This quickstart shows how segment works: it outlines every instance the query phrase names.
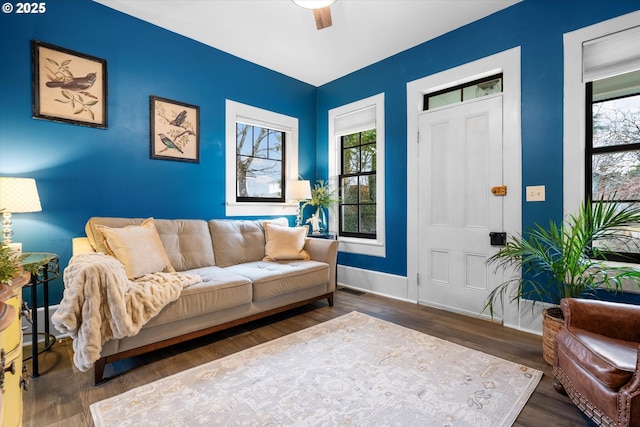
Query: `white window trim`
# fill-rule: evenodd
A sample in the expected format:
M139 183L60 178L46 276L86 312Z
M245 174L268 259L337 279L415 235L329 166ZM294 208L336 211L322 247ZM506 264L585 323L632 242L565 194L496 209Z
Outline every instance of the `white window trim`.
M577 211L584 200L585 188L585 133L586 129L585 106L586 101L585 94L586 88L583 79L583 63L582 59L583 43L613 33L637 26L640 21L640 11L631 13L571 32L564 34L564 98L563 121L564 133L563 160L563 210L565 215Z
M298 179L298 119L296 118L273 112L226 99L225 136L225 184L226 216L252 216L297 215L297 203L290 199L283 203L241 202L236 202L236 121L269 128L285 132L285 177L287 181Z
M585 169L586 119L585 115L586 99L586 84L583 79L582 49L585 42L630 28L635 27L640 20L640 11L634 12L568 33L564 33L564 97L563 120L564 133L563 160L563 211L565 216L578 210L580 206L584 201L585 187ZM625 282L622 290L629 292L638 292L638 288ZM634 264L607 262L613 266L630 265Z
M340 242L339 251L344 252L361 254L380 257L386 257L385 222L385 149L384 108L384 92L367 98L329 110L329 142L328 146L329 180L331 188L337 189L339 185L340 163L341 159L340 144L340 135L335 132L335 121L338 117L372 107L376 108L376 149L377 153L376 176L376 192L377 196L376 207L376 239L370 239L347 237L337 237ZM337 232L339 225L337 207L332 207L329 225L329 231Z

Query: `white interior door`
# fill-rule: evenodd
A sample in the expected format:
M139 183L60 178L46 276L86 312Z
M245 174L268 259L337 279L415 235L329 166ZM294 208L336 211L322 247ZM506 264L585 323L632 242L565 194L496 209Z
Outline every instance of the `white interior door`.
M485 266L485 261L500 248L490 244L490 232L503 232L503 197L494 195L491 188L503 185L502 95L497 95L422 114L419 118L419 243L419 302L429 305L476 316L481 314L488 293L502 281L502 275L494 273L494 268Z

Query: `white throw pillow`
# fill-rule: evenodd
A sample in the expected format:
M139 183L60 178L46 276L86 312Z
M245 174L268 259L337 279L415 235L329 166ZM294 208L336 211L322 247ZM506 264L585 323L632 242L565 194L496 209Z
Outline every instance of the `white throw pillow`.
M265 254L264 261L293 260L309 260L310 256L308 252L303 249L308 231L308 226L294 227L283 226L265 222L264 224L266 245L265 246Z
M133 280L149 273L175 271L171 265L161 241L154 223L153 218L149 218L140 225L132 225L121 228L112 228L101 225L95 226L102 235L109 253L123 264L128 278Z

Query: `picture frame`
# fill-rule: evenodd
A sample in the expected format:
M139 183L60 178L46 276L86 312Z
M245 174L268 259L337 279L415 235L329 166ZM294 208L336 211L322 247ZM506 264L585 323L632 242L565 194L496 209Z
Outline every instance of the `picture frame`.
M106 60L36 40L32 40L33 114L34 118L104 129L107 129L107 64Z
M189 104L152 95L150 99L150 158L155 159L181 161L185 162L200 163L200 127L199 106Z

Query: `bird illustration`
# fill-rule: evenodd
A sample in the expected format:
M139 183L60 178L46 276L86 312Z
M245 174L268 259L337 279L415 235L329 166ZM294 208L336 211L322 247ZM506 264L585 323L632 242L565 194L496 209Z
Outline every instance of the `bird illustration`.
M158 137L159 135L161 142L167 147L159 152L163 152L169 149L175 149L179 151L180 153L184 153L183 152L180 147L179 147L169 138L164 134L159 132Z
M184 110L182 112L178 114L174 120L170 121L170 125L178 126L182 126L186 118L187 112L188 111Z
M63 81L54 81L46 82L46 86L52 88L60 87L60 88L69 90L76 91L86 90L92 87L96 80L96 73L90 73L83 77L79 77L73 78L69 80Z

